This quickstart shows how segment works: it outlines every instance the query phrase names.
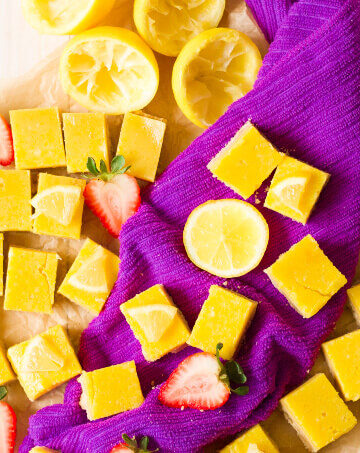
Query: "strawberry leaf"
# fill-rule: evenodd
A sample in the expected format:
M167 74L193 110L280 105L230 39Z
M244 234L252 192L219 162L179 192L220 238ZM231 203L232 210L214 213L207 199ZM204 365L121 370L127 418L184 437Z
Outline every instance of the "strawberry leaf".
M92 157L88 157L87 163L87 167L90 173L96 176L100 174L100 172L97 168L96 162L95 161Z
M125 159L122 155L118 155L114 157L111 163L111 172L114 173L118 172L120 170L124 167L125 163Z
M105 164L104 160L100 160L100 171L105 174L108 173L108 169L106 163Z
M247 379L246 375L244 374L243 370L239 364L235 361L231 360L232 361L228 361L225 365L228 376L230 381L232 381L238 384L242 384L246 383Z
M140 442L140 448L145 451L149 450L148 449L149 442L149 438L146 436L142 438Z
M235 389L231 389L231 392L236 394L239 395L243 396L248 394L249 392L249 387L247 386L242 386Z
M7 395L8 392L7 391L6 387L2 386L1 388L0 386L0 400L4 399Z
M130 438L127 434L123 434L122 438L124 442L125 442L127 446L131 448L132 450L137 451L138 446L135 437L134 438Z

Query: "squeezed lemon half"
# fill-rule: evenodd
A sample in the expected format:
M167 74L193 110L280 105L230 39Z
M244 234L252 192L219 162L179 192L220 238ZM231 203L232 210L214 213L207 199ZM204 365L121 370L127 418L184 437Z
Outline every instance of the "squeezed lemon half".
M262 62L261 54L256 46L249 37L239 31L227 28L216 28L202 32L185 45L178 56L173 69L172 80L172 87L177 104L188 119L200 127L206 128L213 124L226 110L230 104L242 97L252 89Z
M159 72L157 63L152 51L144 41L135 33L126 29L115 27L99 27L77 35L65 46L60 63L60 76L63 88L71 97L88 109L94 111L100 111L111 114L119 114L142 109L152 100L156 93L159 81Z
M234 199L224 199L204 203L193 210L186 223L183 234L184 245L189 258L196 266L216 276L227 278L238 277L249 272L259 264L267 247L269 236L269 229L266 221L259 211L249 203Z
M114 5L116 0L22 0L22 7L25 18L29 24L41 33L62 35L65 34L76 34L94 26L109 14Z
M135 24L139 33L152 49L162 54L169 56L177 56L186 43L197 35L205 30L215 27L219 24L225 8L225 0L135 0L134 7L134 18Z

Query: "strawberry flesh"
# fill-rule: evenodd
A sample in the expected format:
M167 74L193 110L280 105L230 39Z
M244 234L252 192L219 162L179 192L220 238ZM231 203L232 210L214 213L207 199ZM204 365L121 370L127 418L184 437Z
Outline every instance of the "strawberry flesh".
M14 160L14 154L13 141L12 134L10 126L3 116L0 115L0 165L5 166L9 166Z
M16 432L16 416L13 410L10 405L4 402L0 402L0 453L13 453L15 444Z
M114 447L113 448L110 452L111 453L118 453L127 452L131 452L130 448L128 448L128 446L124 443L122 443Z
M197 353L186 358L173 372L160 389L159 398L160 402L168 407L179 408L191 408L203 410L211 410L216 409L222 406L228 401L230 394L230 390L228 386L220 380L220 366L215 356L208 353Z

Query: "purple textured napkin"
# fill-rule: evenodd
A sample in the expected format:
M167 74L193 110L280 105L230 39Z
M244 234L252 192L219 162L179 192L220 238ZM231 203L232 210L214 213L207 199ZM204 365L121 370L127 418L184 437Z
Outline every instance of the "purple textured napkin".
M162 453L199 452L201 448L217 438L235 434L268 417L275 408L283 394L301 383L312 366L321 344L333 328L342 311L345 300L345 290L340 291L316 316L306 320L296 313L271 284L263 269L273 263L280 254L309 233L315 237L324 251L351 282L359 253L360 147L360 5L358 0L339 1L333 0L299 1L293 4L288 0L249 0L249 5L268 38L275 37L254 90L230 107L227 113L176 159L159 179L143 196L143 203L137 215L128 221L121 234L121 266L118 280L103 312L83 334L79 354L84 369L90 370L135 359L146 400L141 408L108 419L88 423L84 412L79 407L80 385L74 380L67 387L64 404L45 408L30 419L29 434L19 452L26 453L34 445L45 445L66 453L106 453L121 440L122 434L149 436ZM249 378L250 393L243 397L233 395L225 406L215 411L176 410L164 407L157 400L159 386L183 358L196 350L189 347L177 354L170 354L155 363L147 363L142 356L140 348L119 309L121 303L157 283L163 283L192 327L211 284L221 284L225 280L216 278L196 268L187 258L182 241L183 226L192 209L210 199L235 197L234 193L212 177L205 166L209 161L249 118L279 147L291 155L330 173L331 177L306 227L258 205L270 226L270 244L261 265L255 270L241 278L228 281L228 287L260 302L257 312L238 357ZM266 193L262 188L257 196L263 201Z

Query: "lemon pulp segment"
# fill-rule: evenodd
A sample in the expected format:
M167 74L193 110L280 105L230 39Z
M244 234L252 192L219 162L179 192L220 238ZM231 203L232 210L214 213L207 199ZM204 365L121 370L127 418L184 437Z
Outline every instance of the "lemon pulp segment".
M226 0L135 0L134 7L134 18L135 24L139 33L152 49L162 54L169 56L177 56L185 44L190 40L203 31L217 26L220 21L224 11Z
M65 46L60 63L60 76L64 91L89 110L100 111L110 114L122 114L129 111L139 110L146 106L153 98L158 88L159 74L158 66L152 51L142 39L132 31L115 27L100 27L88 31L76 36Z

